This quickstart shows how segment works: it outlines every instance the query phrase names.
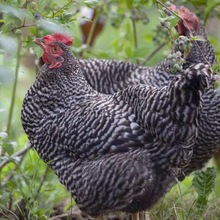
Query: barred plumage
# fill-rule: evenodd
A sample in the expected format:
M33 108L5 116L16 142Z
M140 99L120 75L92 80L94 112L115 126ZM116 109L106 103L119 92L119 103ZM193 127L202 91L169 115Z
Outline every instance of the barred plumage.
M131 213L148 209L158 201L173 185L176 177L189 162L192 154L192 147L197 134L198 118L201 94L208 85L212 74L208 66L203 64L193 65L173 79L167 86L160 88L142 85L132 86L112 95L105 95L97 92L88 85L77 59L73 57L67 46L60 42L49 42L50 37L46 36L47 41L42 38L37 41L45 49L44 54L49 53L46 64L41 68L36 80L27 93L23 102L22 115L22 124L32 145L44 161L48 163L58 176L60 180L68 189L82 211L92 216L96 216L105 212L117 210L131 212ZM56 46L56 51L52 49Z
M145 67L130 63L121 61L114 61L91 59L93 60L84 60L80 59L80 64L83 69L86 78L90 85L98 91L107 94L111 94L132 85L141 84L160 87L168 85L175 75L166 71L170 62L166 59L154 67ZM193 147L194 150L191 162L183 171L184 174L179 176L179 180L183 180L184 176L189 174L193 171L202 168L219 148L220 144L220 105L219 107L220 99L220 93L214 89L213 83L210 83L208 90L207 88L202 98L202 106L200 114L200 123L198 131L198 136ZM191 65L198 63L213 64L216 60L215 54L212 45L208 39L206 30L201 21L199 19L198 30L193 30L186 32L187 37L191 34L195 36L202 36L205 41L192 41L193 46L186 59L186 63L182 66L186 69ZM174 49L175 52L180 49L178 43Z

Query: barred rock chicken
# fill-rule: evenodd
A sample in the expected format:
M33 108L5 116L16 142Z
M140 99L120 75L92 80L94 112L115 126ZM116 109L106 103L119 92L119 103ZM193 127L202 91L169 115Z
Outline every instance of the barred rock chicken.
M154 67L145 67L121 61L95 60L80 60L80 63L83 69L85 77L92 87L101 92L109 94L116 92L130 85L145 84L160 87L167 85L175 76L175 74L171 74L166 71L169 65L168 59L166 59ZM200 123L198 131L198 136L195 143L192 159L188 166L184 168L183 173L185 173L178 176L181 181L184 177L184 176L189 174L193 171L202 168L219 148L220 144L220 94L214 88L213 83L211 83L202 98L202 109L200 113ZM179 14L183 19L179 21L177 28L179 33L183 33L188 36L191 35L197 36L198 35L203 37L206 41L192 41L193 46L186 59L186 63L184 65L184 70L191 65L202 62L205 63L213 64L216 59L213 48L208 39L206 31L201 21L185 7L177 7L172 4L171 10L177 10ZM178 50L178 44L176 50Z
M85 76L90 85L95 89L100 92L107 94L117 92L128 86L128 85L145 84L156 86L162 86L167 85L168 82L173 79L174 75L169 73L168 71L170 63L168 59L164 60L156 66L152 67L141 66L127 62L110 60L96 60L98 59L85 60L81 59L80 63L84 71ZM213 64L215 61L215 56L214 51L207 37L206 31L201 21L192 13L188 9L184 7L175 8L176 6L172 5L171 10L177 10L180 15L183 19L178 22L177 29L180 35L183 33L187 36L193 35L196 36L198 35L203 37L205 41L192 41L193 46L191 50L186 59L186 62L183 67L185 69L190 65L194 63L200 63ZM181 46L182 42L178 42L174 51L179 51Z
M97 216L110 211L124 211L132 213L148 209L158 201L175 183L175 178L188 163L192 154L192 148L197 133L198 117L201 95L207 86L212 75L211 71L207 65L201 64L193 65L178 75L165 87L159 88L142 85L131 86L113 95L105 95L96 91L89 85L84 77L83 72L78 60L73 56L65 42L70 42L69 37L59 34L55 34L36 39L36 43L42 47L44 64L35 81L28 91L24 99L21 117L23 126L33 147L39 155L54 171L71 194L81 210L88 215Z
M207 33L204 26L203 25L202 21L198 19L196 15L191 12L187 8L182 6L178 7L172 4L169 8L173 11L177 11L180 17L182 17L183 18L179 20L177 27L178 32L180 35L184 35L189 37L194 36L201 36L204 40L192 41L193 45L192 49L188 55L186 60L185 67L190 65L193 63L202 63L213 64L216 60L216 59L213 48L207 36Z

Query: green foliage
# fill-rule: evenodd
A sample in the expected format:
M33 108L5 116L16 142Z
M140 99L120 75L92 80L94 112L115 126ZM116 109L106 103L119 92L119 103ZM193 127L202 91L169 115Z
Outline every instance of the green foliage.
M168 220L172 219L179 220L189 220L193 219L197 220L201 219L206 220L215 220L219 219L220 207L219 209L220 200L218 192L219 188L219 183L216 176L216 168L210 167L205 170L197 172L189 177L185 178L183 182L179 183L175 186L172 189L165 197L165 198L158 203L150 212L150 219L157 220L163 219L164 220Z
M208 203L208 197L214 188L215 180L216 176L216 172L215 168L211 167L213 168L206 168L208 169L204 171L200 171L196 172L195 176L192 183L193 187L195 188L198 195L196 201L196 205L198 216L202 216L202 215L206 208Z
M214 8L215 8L220 5L220 1L218 0L212 0L208 1L208 2L205 12L205 21L207 21L207 20L210 15L210 14Z
M57 31L64 32L74 37L74 45L72 49L76 56L81 56L85 58L92 58L121 59L139 63L155 64L162 60L170 51L172 42L176 37L175 25L179 22L176 16L168 16L165 9L157 4L155 0L126 0L120 1L76 0L46 0L32 1L22 0L18 1L12 0L0 2L0 219L47 219L55 213L55 207L68 198L71 201L64 205L63 211L69 210L74 204L69 195L51 170L44 164L35 151L28 149L28 141L21 125L20 114L22 102L25 93L35 77L36 68L33 61L36 57L28 50L33 47L38 57L42 54L34 45L32 41L33 37L42 36ZM192 181L192 177L187 178L172 190L162 202L152 210L151 215L152 219L194 219L198 217L207 216L212 219L208 208L217 205L220 201L210 194L215 184L219 184L220 180L214 177L215 173L212 168L197 174ZM81 33L79 29L79 23L84 20L91 20L82 16L78 11L83 6L88 6L97 9L97 15L102 14L106 20L104 31L100 35L92 48L81 43ZM197 0L186 1L198 6L203 6L202 11L206 21L214 10L219 4L218 0L205 1ZM220 54L218 38L214 36L211 40L216 49L216 54ZM214 194L220 196L219 189L215 189ZM218 208L213 218L219 215L220 211ZM178 1L174 3L181 5L184 1ZM180 187L182 192L178 192ZM176 58L180 55L176 54Z

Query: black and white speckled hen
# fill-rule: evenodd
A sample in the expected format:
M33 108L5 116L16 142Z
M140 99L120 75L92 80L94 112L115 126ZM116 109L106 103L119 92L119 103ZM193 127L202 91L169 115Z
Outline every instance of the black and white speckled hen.
M168 84L173 78L175 76L168 71L170 63L167 58L155 66L151 67L142 66L123 61L91 59L91 60L80 59L80 63L83 69L86 78L90 85L95 89L100 92L107 94L111 94L117 92L130 85L143 84L151 85L156 86L163 86ZM186 61L183 67L185 69L192 64L201 63L209 64L213 64L216 60L213 48L208 39L206 31L202 23L195 14L191 13L186 7L176 7L175 5L171 5L171 10L176 10L182 18L179 21L177 28L179 35L190 36L202 36L204 39L204 41L192 41L192 48L190 52L186 58ZM175 48L174 47L174 52L181 50L181 44L185 42L178 42Z
M83 69L85 77L92 87L101 92L108 94L116 92L130 85L145 84L160 87L168 85L175 75L166 71L170 62L166 59L154 67L146 67L121 61L101 60L80 60L80 63ZM220 93L214 89L213 83L211 83L208 89L206 89L205 93L202 97L202 108L200 114L200 123L197 137L195 142L193 154L191 161L188 166L185 167L183 171L184 175L180 174L179 179L182 180L184 176L189 174L193 171L202 168L212 157L219 148L220 144ZM206 30L201 21L192 13L186 8L182 6L178 7L171 5L171 10L176 10L183 19L178 22L177 29L179 34L183 34L189 37L190 35L203 37L205 41L192 41L193 46L190 52L186 58L186 62L183 67L185 69L194 64L202 62L212 65L216 59L212 45L208 39ZM181 48L180 41L176 46L175 50L179 50Z
M73 56L68 47L62 42L66 41L68 45L72 40L61 34L55 34L36 39L36 43L42 47L44 64L40 70L36 79L24 98L22 110L22 124L31 144L41 157L54 171L73 197L81 210L88 215L97 216L106 212L119 210L133 213L148 209L158 201L175 183L175 179L181 169L187 165L191 158L194 141L197 134L198 116L201 95L209 83L212 73L208 66L203 64L194 65L175 77L166 87L159 88L142 85L132 86L112 95L105 95L97 92L88 84L84 76L78 60Z

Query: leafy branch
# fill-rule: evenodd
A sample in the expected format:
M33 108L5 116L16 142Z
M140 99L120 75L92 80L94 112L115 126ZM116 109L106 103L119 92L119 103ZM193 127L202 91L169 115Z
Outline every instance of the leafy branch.
M200 218L207 206L208 202L208 197L214 188L215 184L216 173L216 169L212 167L208 167L205 171L200 171L196 172L195 176L193 180L192 185L195 189L198 195L196 201L195 200L197 210L197 214Z
M16 61L15 72L15 77L13 87L11 102L9 112L8 121L6 131L7 134L10 134L11 123L12 119L13 112L15 101L16 92L18 80L18 76L20 64L21 56L21 50L22 46L21 35L18 35L17 42L18 42L17 45Z
M0 163L0 170L7 164L11 162L13 162L13 158L22 158L30 148L30 146L28 146L19 151L15 153L11 156L8 158L4 160Z
M179 14L174 11L171 10L171 9L161 2L157 0L156 0L157 6L159 9L159 5L163 6L163 9L168 11L170 13L174 15L178 18L181 19L187 29L188 29L190 37L190 40L195 41L195 44L203 58L203 59L206 63L207 64L209 65L210 64L206 58L204 54L204 53L200 47L197 42L198 40L202 40L200 39L198 39L195 35L194 37L193 33L189 27L187 23ZM169 31L171 37L172 39L172 33L169 27L167 27Z
M53 19L56 15L60 15L62 11L63 12L67 7L68 9L69 5L70 5L75 1L73 0L67 0L69 1L58 10L56 12L52 11L53 15L52 16Z

